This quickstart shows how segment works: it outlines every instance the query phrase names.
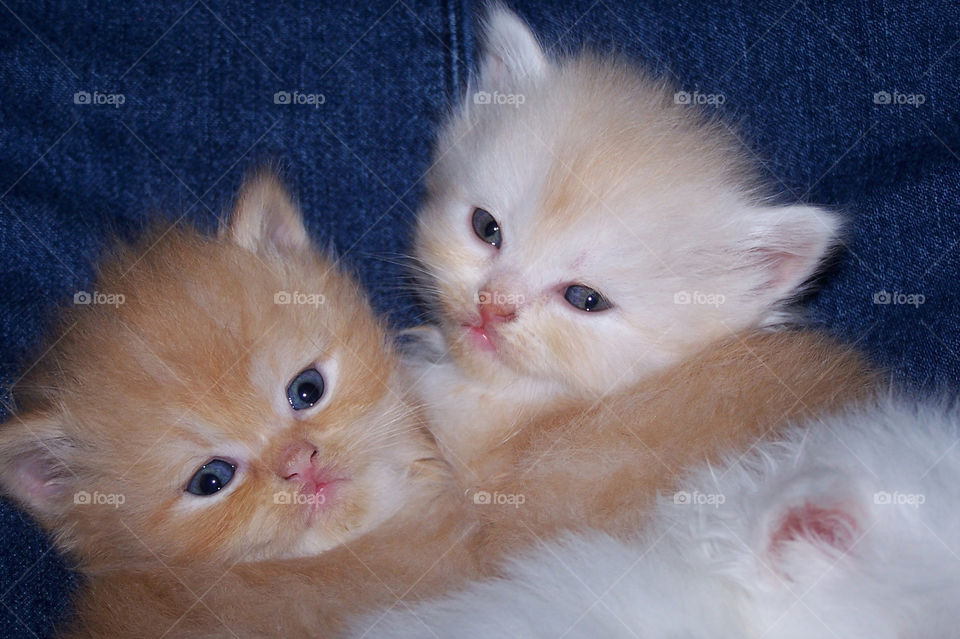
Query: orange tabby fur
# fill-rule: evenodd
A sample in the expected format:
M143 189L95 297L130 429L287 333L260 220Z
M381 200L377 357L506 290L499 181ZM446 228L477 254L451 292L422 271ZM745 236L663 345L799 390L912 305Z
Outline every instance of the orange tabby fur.
M208 566L204 557L197 557L198 565L188 570L171 571L159 566L148 570L115 571L92 578L76 603L76 621L61 636L79 638L126 637L332 637L340 635L346 624L360 614L388 608L446 592L471 577L479 577L471 551L471 531L464 523L462 502L455 491L445 490L445 478L428 482L418 506L374 532L315 558Z
M391 344L355 281L312 250L297 209L274 177L264 173L245 185L229 225L214 239L185 227L149 233L134 246L120 247L101 269L95 291L125 296L122 304L76 306L64 314L61 336L15 390L17 412L0 430L0 486L41 522L84 577L75 616L62 632L76 637L329 636L352 614L447 588L453 578L477 574L469 543L459 541L475 529L461 491L400 384ZM347 477L318 515L310 507L276 501L277 491L294 491L282 456L293 441L313 444L319 461ZM197 467L218 456L237 460L237 474L221 491L206 497L186 493L185 486ZM326 378L325 399L312 409L294 413L285 395L290 379L315 362ZM279 291L322 294L324 302L314 305L275 303ZM119 505L77 502L79 491L124 497Z
M391 347L354 282L304 247L306 235L290 202L273 178L261 177L245 188L229 228L216 240L185 229L151 235L107 261L96 290L127 295L121 307L86 306L67 313L64 326L72 327L17 389L18 415L0 430L0 484L48 528L87 579L65 637L336 636L355 615L438 594L494 570L503 556L565 528L598 527L615 533L635 530L656 490L669 490L684 468L730 448L743 449L790 418L829 408L862 392L873 377L855 354L811 333L751 334L720 344L597 404L567 398L516 418L451 457L455 470L445 462L404 391ZM345 495L334 519L308 549L298 535L298 515L266 500L282 484L275 474L278 450L292 437L318 439L327 458L357 469L372 465L402 468L395 484L371 483ZM257 453L248 466L249 477L224 502L196 512L181 509L184 462L216 439L211 430ZM270 397L316 353L340 358L330 404L306 420L286 419ZM54 456L50 486L28 491L18 459ZM120 508L77 507L71 499L76 488L128 494ZM327 296L321 308L275 305L272 298L277 290L311 290ZM525 497L521 507L474 503L465 488ZM386 494L401 504L396 509L377 501Z
M523 495L523 504L474 504L486 523L486 549L491 555L552 537L564 530L590 528L626 535L638 531L658 491L670 494L678 479L691 467L715 461L729 451L747 451L752 446L781 432L789 423L828 412L869 395L879 378L856 352L814 332L749 333L711 345L701 353L626 390L594 400L568 400L514 422L509 421L470 451L460 450L451 456L465 485L492 495Z

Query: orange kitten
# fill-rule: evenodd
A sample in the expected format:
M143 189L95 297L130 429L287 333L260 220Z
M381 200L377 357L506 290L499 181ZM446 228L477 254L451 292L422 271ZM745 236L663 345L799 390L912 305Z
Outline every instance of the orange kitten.
M593 525L612 530L636 528L646 505L688 466L749 445L795 418L816 413L863 394L875 377L857 354L815 334L773 329L791 318L785 307L817 269L837 239L840 223L836 214L807 205L776 206L763 197L762 185L733 134L692 107L674 101L672 89L618 59L603 59L589 53L553 60L545 54L527 26L515 14L495 6L488 15L478 83L441 132L424 204L418 216L414 254L439 327L419 330L422 339L411 346L410 375L443 451L493 521L489 534L493 540L517 533L543 535L564 527Z
M62 335L14 391L18 410L0 430L0 486L40 521L87 579L69 633L78 636L314 636L330 634L352 613L438 589L456 575L473 573L468 544L457 542L471 530L456 487L429 434L398 383L397 364L387 338L355 282L313 251L297 210L275 178L265 173L245 184L229 225L214 239L183 228L150 234L134 246L121 247L102 269L95 288L118 304L78 306L65 313Z

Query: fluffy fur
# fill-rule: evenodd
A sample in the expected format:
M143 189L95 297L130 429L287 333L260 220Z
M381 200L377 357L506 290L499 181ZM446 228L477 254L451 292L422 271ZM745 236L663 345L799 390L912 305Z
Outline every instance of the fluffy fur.
M792 421L830 411L869 393L875 379L855 353L813 333L775 332L717 343L692 358L599 401L560 400L549 410L525 416L505 434L487 439L474 436L472 443L481 452L456 468L463 485L469 489L473 508L485 524L481 541L487 557L495 559L507 551L531 545L573 529L594 528L621 535L641 530L658 491L672 490L687 468L706 462L718 463L723 455L736 451L742 453L766 439L775 437Z
M0 486L39 520L87 578L71 632L84 636L174 636L249 635L314 636L331 632L350 612L428 590L456 574L471 574L467 545L456 543L470 529L450 474L397 377L397 358L356 283L312 249L296 207L274 177L264 173L246 183L229 222L216 238L182 227L149 234L136 245L120 247L102 268L95 289L122 303L78 305L66 313L57 338L14 391L18 410L0 430ZM200 466L217 457L236 464L236 476L210 497L191 494L184 489ZM302 370L313 367L323 374L326 390L314 407L294 412L286 387ZM307 492L305 463L336 483ZM409 542L418 546L417 554L402 551Z
M677 490L661 499L649 528L641 539L621 541L605 535L570 536L511 562L506 578L478 583L453 596L384 617L366 637L583 637L745 639L765 637L769 639L955 637L960 618L956 603L960 595L960 413L935 406L883 402L871 408L844 413L789 431L781 441L763 444L747 456L695 471Z
M441 131L416 228L415 255L427 298L457 366L436 376L464 375L526 402L557 394L602 394L625 387L688 356L710 341L784 320L783 305L815 271L838 235L840 220L834 213L807 205L773 206L736 138L723 124L708 119L695 107L675 103L674 89L622 60L585 53L557 60L547 57L526 25L513 13L495 6L487 17L480 75L464 102ZM585 313L564 300L564 289L574 283L600 291L614 306L606 312ZM481 325L481 312L488 303L508 306L513 319L485 328L496 353L476 348L469 327ZM503 239L499 250L477 238L470 221L476 207L487 210L499 224Z
M426 200L417 222L416 255L439 322L439 329L419 329L420 354L410 357L408 371L444 453L479 501L489 525L489 550L588 524L610 531L635 531L658 489L669 488L684 469L730 450L744 450L795 418L823 411L862 394L875 379L867 365L851 350L810 332L766 329L783 318L783 306L815 270L835 238L839 222L833 214L806 206L772 207L759 198L754 176L727 130L674 100L671 89L622 62L584 54L560 60L548 59L527 27L512 13L496 6L489 16L478 88L491 100L467 100L441 134ZM598 290L613 304L607 311L585 312L568 303L563 289L574 282ZM471 221L476 206L489 211L499 224L500 248L481 240ZM494 93L525 96L521 105L497 104ZM694 294L719 294L712 304Z

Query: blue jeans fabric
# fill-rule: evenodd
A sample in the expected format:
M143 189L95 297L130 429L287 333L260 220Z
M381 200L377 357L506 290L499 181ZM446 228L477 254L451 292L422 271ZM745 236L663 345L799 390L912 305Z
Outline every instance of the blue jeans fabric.
M185 0L69 3L5 0L0 6L0 376L7 386L28 367L52 309L88 287L97 257L112 235L133 236L149 219L184 216L212 230L246 170L266 161L280 167L303 205L309 230L323 244L332 244L368 286L377 309L404 326L419 316L393 257L406 249L434 129L462 90L475 60L477 6L467 1L386 0L360 3ZM581 0L556 4L534 0L514 3L553 52L575 49L583 43L622 52L667 77L733 124L785 200L804 200L841 209L851 221L842 250L807 303L814 323L860 345L904 383L925 389L950 388L960 383L960 203L960 6L951 0L916 2L780 0L766 3ZM6 501L0 507L0 637L46 636L65 612L74 578L34 525Z

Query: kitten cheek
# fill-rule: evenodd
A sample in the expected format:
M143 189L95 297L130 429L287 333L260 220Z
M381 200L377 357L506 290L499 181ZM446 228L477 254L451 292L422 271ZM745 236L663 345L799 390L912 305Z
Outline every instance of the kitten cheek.
M591 363L595 358L595 354L589 346L589 340L585 339L582 327L571 328L561 321L547 317L527 317L537 325L524 331L518 330L504 337L509 337L510 351L504 350L504 361L516 370L534 378L559 383L572 389L584 388L593 374Z

